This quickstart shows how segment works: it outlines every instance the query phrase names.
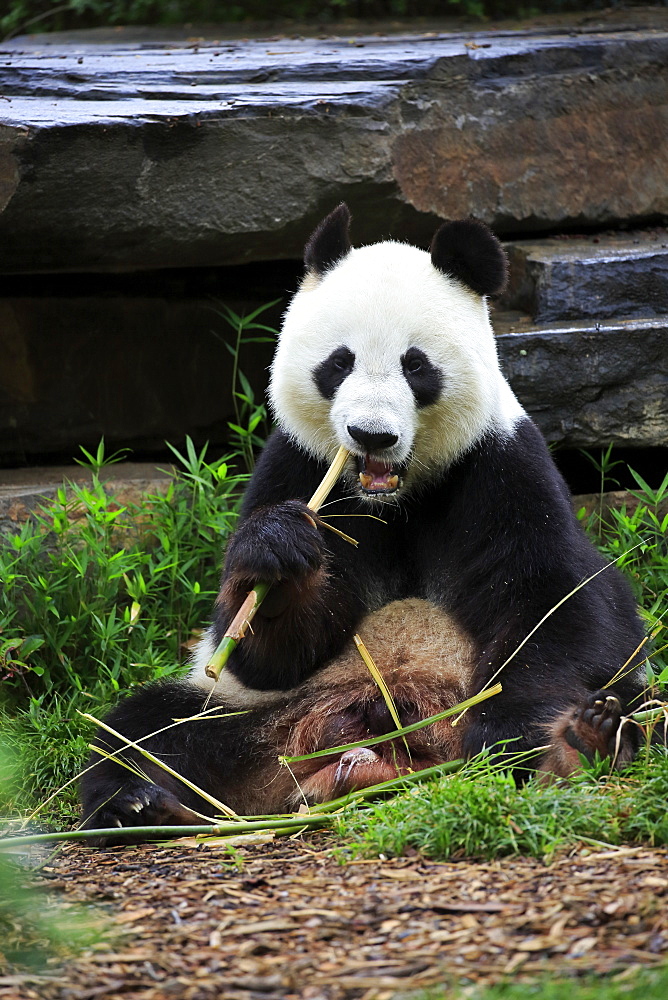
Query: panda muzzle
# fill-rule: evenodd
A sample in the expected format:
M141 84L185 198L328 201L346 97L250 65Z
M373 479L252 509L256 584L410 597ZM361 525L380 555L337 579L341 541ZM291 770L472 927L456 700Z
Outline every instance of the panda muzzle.
M396 492L400 484L400 476L398 470L392 465L373 458L367 454L364 459L359 459L360 468L359 479L363 492L370 494L388 494Z

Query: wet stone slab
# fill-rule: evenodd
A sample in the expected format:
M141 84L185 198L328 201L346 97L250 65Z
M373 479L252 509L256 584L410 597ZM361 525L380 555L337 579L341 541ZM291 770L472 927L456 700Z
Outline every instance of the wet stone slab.
M567 237L515 242L506 245L511 267L509 287L504 296L504 304L512 309L524 310L536 320L547 323L564 319L605 319L621 317L650 317L668 314L668 230L656 228L645 231L571 238Z
M493 32L330 39L283 39L200 43L187 46L70 43L34 44L20 37L0 46L0 271L102 270L226 264L300 256L305 238L323 214L345 197L354 212L356 242L369 242L383 233L427 245L437 219L475 215L505 234L646 219L668 215L668 30Z
M559 322L538 325L528 320L523 322L499 315L495 322L498 347L503 369L516 394L548 440L572 448L604 447L610 442L630 448L663 447L668 439L668 318Z

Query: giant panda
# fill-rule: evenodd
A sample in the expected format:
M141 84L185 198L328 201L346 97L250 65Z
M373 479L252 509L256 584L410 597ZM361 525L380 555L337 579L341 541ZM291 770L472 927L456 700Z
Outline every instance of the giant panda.
M642 631L630 589L614 567L606 568L573 516L568 491L536 426L522 408L500 370L486 299L503 289L507 265L501 245L486 227L473 219L443 224L427 252L393 240L352 249L349 210L343 203L320 224L306 245L304 278L285 315L270 377L269 397L277 425L256 464L228 550L213 619L186 678L150 684L120 704L109 718L109 725L143 744L182 774L241 814L267 814L321 802L374 783L509 741L514 751L543 747L533 766L547 774L565 776L580 764L580 754L614 754L617 764L630 760L636 748L635 727L619 723L643 687L637 660ZM190 823L212 811L201 798L153 764L140 760L145 779L94 753L81 785L85 827L97 828ZM383 698L352 641L359 631L392 693L404 726L459 703L498 676L503 692L467 712L456 727L443 720L408 737L302 762L289 770L277 761L280 754L298 755L348 744L396 729ZM215 685L204 673L206 663L248 592L260 580L273 585L248 633ZM310 515L306 504L341 444L352 456L320 516L359 541L356 549ZM116 750L119 744L100 731L97 745ZM208 705L205 719L173 725ZM626 662L626 670L613 687L605 687Z

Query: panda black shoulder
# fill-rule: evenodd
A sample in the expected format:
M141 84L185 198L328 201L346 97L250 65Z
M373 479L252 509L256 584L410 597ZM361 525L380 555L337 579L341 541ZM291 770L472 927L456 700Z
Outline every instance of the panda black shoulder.
M327 464L314 458L292 442L289 436L279 429L275 429L271 434L259 457L253 474L245 492L241 512L242 516L261 505L281 502L287 498L309 500L327 470Z
M581 530L573 513L569 490L550 454L542 434L529 416L525 415L518 419L511 434L487 433L453 468L453 476L460 477L467 503L472 509L489 511L489 517L499 521L507 533L512 532L513 524L525 537L535 524L540 533L546 532L558 545L565 534L576 533L588 551L592 548Z

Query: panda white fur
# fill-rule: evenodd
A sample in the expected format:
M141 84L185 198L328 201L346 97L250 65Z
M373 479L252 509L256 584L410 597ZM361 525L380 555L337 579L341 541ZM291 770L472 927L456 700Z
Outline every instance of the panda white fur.
M327 798L510 739L513 751L549 744L536 766L563 776L579 764L579 753L611 753L623 764L635 751L635 729L625 726L615 748L621 716L642 687L639 671L629 673L610 690L601 691L638 646L642 635L632 595L617 571L609 567L557 609L525 643L528 634L559 601L604 565L580 529L571 511L570 497L539 433L501 374L486 298L502 290L506 274L505 255L489 229L472 220L444 224L435 235L430 252L390 241L356 249L349 246L349 210L343 204L321 223L306 246L306 276L286 313L271 373L270 398L277 425L256 466L228 552L213 624L200 645L188 679L152 684L121 704L111 716L113 726L135 740L202 709L204 701L245 713L174 727L144 743L155 753L169 753L170 765L241 813L268 813ZM189 822L205 803L156 767L149 771L152 785L93 755L98 764L81 782L85 821L91 827ZM300 764L293 776L276 762L280 753L307 753L390 732L396 726L351 639L359 631L393 693L404 725L435 714L478 691L499 672L503 693L469 711L456 729L445 721L411 735L408 752L400 740ZM260 580L273 581L268 598L213 690L203 668L249 589ZM322 515L360 542L356 549L307 516L306 503L342 443L353 454ZM117 749L102 732L96 738Z

